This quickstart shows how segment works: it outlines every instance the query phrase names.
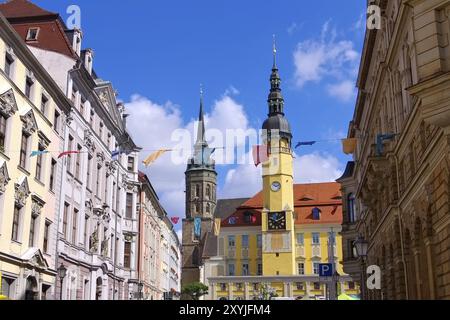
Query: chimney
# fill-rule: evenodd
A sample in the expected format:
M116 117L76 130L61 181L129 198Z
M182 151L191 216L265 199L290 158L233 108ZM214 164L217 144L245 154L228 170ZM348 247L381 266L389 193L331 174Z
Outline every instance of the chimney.
M79 56L81 56L81 44L83 36L82 31L79 29L73 29L73 36L72 41L73 41L72 45L73 49L77 54Z
M84 60L84 64L87 71L92 75L93 65L93 59L94 53L92 49L88 49L85 51Z

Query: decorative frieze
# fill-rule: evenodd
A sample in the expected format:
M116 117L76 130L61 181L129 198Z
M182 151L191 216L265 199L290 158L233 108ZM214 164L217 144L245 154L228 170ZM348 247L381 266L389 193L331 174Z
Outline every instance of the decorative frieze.
M27 180L27 178L23 178L22 182L18 184L15 185L15 202L18 207L24 207L26 204L27 198L29 197L30 193L29 186Z
M32 110L29 110L25 115L21 116L21 119L23 123L22 130L25 134L30 135L31 135L38 130L36 119Z
M6 187L8 183L11 179L10 179L6 163L5 161L1 161L0 164L0 195L1 195L6 191Z
M17 102L16 101L13 90L11 89L7 91L0 95L0 113L1 113L6 116L9 117L15 114L18 110Z

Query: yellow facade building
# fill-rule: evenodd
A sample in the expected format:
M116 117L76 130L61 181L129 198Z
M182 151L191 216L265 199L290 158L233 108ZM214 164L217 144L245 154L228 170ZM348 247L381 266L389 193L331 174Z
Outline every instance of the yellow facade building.
M0 16L0 254L1 294L12 299L46 299L54 295L56 270L55 265L56 243L56 217L61 164L57 157L63 145L62 131L64 118L69 109L69 103L47 72L38 62L26 45L18 36L1 14Z
M294 185L292 135L289 123L284 113L284 100L281 93L281 81L275 59L270 80L271 88L268 101L269 107L269 115L263 126L263 149L267 149L267 159L262 159L262 172L263 190L252 199L219 200L215 212L215 218L220 220L220 227L207 235L203 252L203 280L209 287L209 299L232 299L243 300L268 298L268 292L272 290L272 296L294 299L334 299L341 293L358 295L358 289L350 277L344 274L341 266L342 256L342 248L340 235L342 220L342 201L339 184L333 183ZM330 262L334 267L334 277L319 277L320 266Z

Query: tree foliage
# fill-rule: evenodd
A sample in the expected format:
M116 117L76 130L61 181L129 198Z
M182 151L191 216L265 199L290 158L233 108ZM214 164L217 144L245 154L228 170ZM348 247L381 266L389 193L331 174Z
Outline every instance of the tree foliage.
M207 294L208 294L208 287L202 283L198 282L196 282L187 285L183 288L182 293L188 296L193 300L198 300L203 296Z

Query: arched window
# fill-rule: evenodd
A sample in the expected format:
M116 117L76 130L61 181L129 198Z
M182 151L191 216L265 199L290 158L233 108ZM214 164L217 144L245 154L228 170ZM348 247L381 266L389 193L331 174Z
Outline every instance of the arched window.
M211 207L209 203L206 205L206 213L209 214L211 213Z
M348 220L351 224L352 223L356 222L356 211L355 198L354 194L349 194L347 198L347 204L348 216Z
M212 186L208 185L206 187L206 196L209 200L211 197L211 187Z
M196 197L199 197L200 195L200 185L197 184L196 187L196 194L195 192Z

